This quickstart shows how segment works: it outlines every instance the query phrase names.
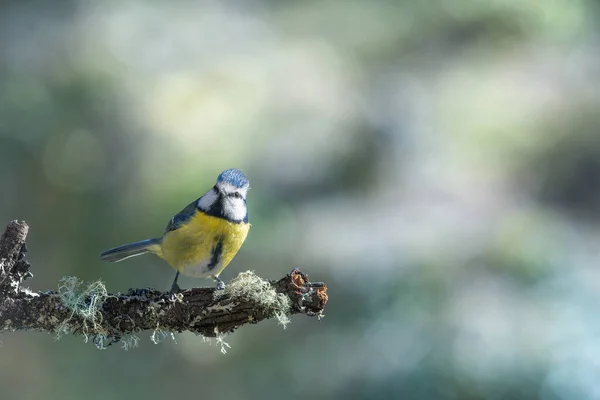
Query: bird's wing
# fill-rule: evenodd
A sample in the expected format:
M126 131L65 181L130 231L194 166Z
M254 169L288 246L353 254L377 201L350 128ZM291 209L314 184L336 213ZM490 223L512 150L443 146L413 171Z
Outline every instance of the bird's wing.
M167 225L164 233L175 230L179 228L189 220L197 211L197 199L195 201L189 204L172 218Z

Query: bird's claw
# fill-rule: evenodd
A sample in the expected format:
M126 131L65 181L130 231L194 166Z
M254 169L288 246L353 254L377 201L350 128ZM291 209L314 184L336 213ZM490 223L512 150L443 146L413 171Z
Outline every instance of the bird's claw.
M182 290L181 289L178 284L174 283L171 288L169 294L170 300L174 301L175 300L177 299L177 295L181 293Z
M224 282L216 276L213 276L213 277L217 283L216 290L224 290L226 286Z

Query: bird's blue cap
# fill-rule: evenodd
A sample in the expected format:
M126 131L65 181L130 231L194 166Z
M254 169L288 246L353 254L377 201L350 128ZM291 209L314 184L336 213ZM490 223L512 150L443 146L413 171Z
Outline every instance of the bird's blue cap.
M217 183L221 182L230 184L237 188L241 188L248 187L249 183L243 172L237 169L229 169L224 171L219 175L217 179Z

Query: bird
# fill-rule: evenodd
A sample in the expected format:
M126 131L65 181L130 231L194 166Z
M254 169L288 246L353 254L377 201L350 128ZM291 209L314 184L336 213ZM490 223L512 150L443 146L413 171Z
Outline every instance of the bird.
M109 249L100 253L100 259L112 262L119 262L132 257L148 253L156 254L177 271L169 292L173 295L182 291L177 282L180 274L193 277L212 278L217 282L216 290L223 290L227 285L218 277L236 255L246 239L250 228L246 200L246 196L250 187L248 180L242 171L231 167L218 175L215 185L203 195L186 206L169 221L161 237L143 240Z

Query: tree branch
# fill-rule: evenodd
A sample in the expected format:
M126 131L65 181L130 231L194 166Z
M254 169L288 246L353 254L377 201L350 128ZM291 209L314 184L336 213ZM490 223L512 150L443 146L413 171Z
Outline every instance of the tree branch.
M325 283L310 283L307 276L296 269L278 281L267 281L250 272L241 273L228 284L225 290L219 291L213 288L195 288L183 291L174 300L169 293L151 289L131 289L126 293L108 293L101 281L84 284L76 278L63 278L58 291L34 292L21 288L22 281L32 276L29 272L30 265L24 258L26 247L24 242L29 228L24 222L12 221L0 240L0 331L31 330L62 334L79 334L94 338L97 345L106 346L136 332L151 330L163 332L179 332L188 331L208 337L218 337L248 323L255 323L275 316L284 326L289 315L302 313L311 316L321 316L327 301L326 287Z

